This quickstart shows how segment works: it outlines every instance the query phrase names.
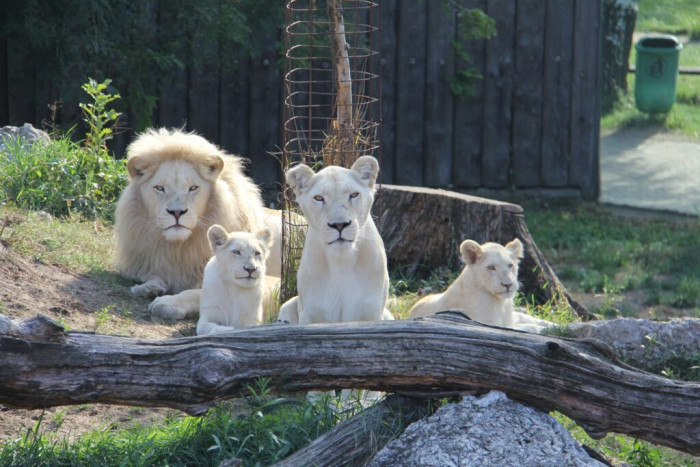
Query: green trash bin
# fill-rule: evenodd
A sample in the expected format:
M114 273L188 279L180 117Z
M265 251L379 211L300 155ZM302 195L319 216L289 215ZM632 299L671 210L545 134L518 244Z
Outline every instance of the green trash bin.
M641 111L647 113L665 113L670 110L675 100L676 92L676 81L679 65L679 53L683 46L675 36L669 35L652 35L642 37L636 44L635 100L637 108Z

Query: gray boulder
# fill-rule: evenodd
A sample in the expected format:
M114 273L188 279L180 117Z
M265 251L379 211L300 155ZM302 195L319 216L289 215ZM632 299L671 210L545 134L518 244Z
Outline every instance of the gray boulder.
M481 397L465 396L459 404L448 404L442 407L432 416L410 425L400 437L387 444L368 465L375 467L386 466L438 466L442 467L461 466L598 466L604 465L590 457L586 452L556 420L547 414L510 400L503 392L492 391Z
M654 366L672 356L690 358L700 353L700 319L694 318L679 318L666 321L656 321L628 318L583 322L570 324L568 328L576 338L592 338L600 340L611 346L619 358L633 366L652 371Z
M19 140L23 148L30 146L38 142L46 144L50 142L50 137L44 130L36 129L31 123L26 123L20 127L12 126L5 126L0 129L0 153L10 153L10 150L16 145L16 141Z

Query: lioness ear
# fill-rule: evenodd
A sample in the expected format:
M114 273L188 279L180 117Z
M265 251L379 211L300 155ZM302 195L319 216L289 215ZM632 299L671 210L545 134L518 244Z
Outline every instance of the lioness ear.
M367 185L373 190L379 171L379 166L377 160L371 156L362 156L352 165L351 169L360 173L362 180L366 181Z
M127 169L129 174L132 179L138 178L144 175L151 165L150 161L148 161L145 157L141 156L134 156L129 158L127 162Z
M304 164L300 164L288 169L285 174L287 183L293 190L296 196L302 193L308 188L309 181L314 174L313 170L308 166Z
M259 231L255 234L255 235L258 240L269 248L272 245L273 241L272 237L272 233L270 229L263 229Z
M462 258L466 264L474 264L480 258L483 253L481 246L476 242L472 240L466 240L461 243L460 247L460 251Z
M224 165L223 159L218 155L214 154L209 156L206 160L199 163L198 168L199 175L206 180L210 181L214 181L219 175L223 169Z
M524 251L522 243L519 239L516 238L504 246L505 248L510 251L515 258L520 259L524 256Z
M213 224L207 231L207 235L210 245L212 251L215 252L224 245L225 245L228 238L228 235L225 229L221 226L217 224Z

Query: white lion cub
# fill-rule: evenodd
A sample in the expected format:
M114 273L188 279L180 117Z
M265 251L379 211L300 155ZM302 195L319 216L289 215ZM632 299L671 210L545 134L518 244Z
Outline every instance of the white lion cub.
M221 225L213 225L208 229L207 234L214 255L209 261L204 270L200 306L200 315L197 327L197 335L208 334L257 325L263 323L263 298L266 287L265 276L267 259L272 241L272 235L268 229L262 230L256 234L245 232L236 232L228 233Z
M442 294L434 294L424 297L413 306L410 312L411 317L425 316L449 309L463 309L470 318L485 324L537 332L552 323L535 318L525 313L514 310L513 298L519 286L517 279L519 262L523 255L523 244L516 238L504 246L489 242L480 245L472 240L464 240L460 246L460 253L466 265L459 277Z
M297 275L298 296L286 301L280 312L280 319L299 324L369 321L393 318L385 307L388 294L389 281L386 256L382 240L370 214L379 167L376 159L370 156L359 157L350 169L337 166L326 167L316 174L307 165L301 164L289 169L286 174L286 180L293 190L297 201L308 222L308 229Z

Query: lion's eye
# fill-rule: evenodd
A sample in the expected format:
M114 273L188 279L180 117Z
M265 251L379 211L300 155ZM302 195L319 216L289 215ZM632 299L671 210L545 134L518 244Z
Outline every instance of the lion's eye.
M313 197L314 200L320 202L324 202L324 198L320 195L317 195Z
M355 193L351 193L349 196L350 199L354 199L358 197L359 196L359 192L353 192Z
M496 266L494 265L490 265L486 268L489 270L494 271L496 270Z
M514 264L512 263L511 263L508 265L509 269L513 269L514 268Z
M255 255L256 257L261 255L261 252L259 251L255 251Z
M157 185L153 187L156 192L159 193L164 193L165 189L164 187L160 185Z
M189 190L190 192L194 192L198 191L199 187L197 185L193 185L189 187Z
M235 255L239 255L241 254L239 250L232 250L232 253Z

